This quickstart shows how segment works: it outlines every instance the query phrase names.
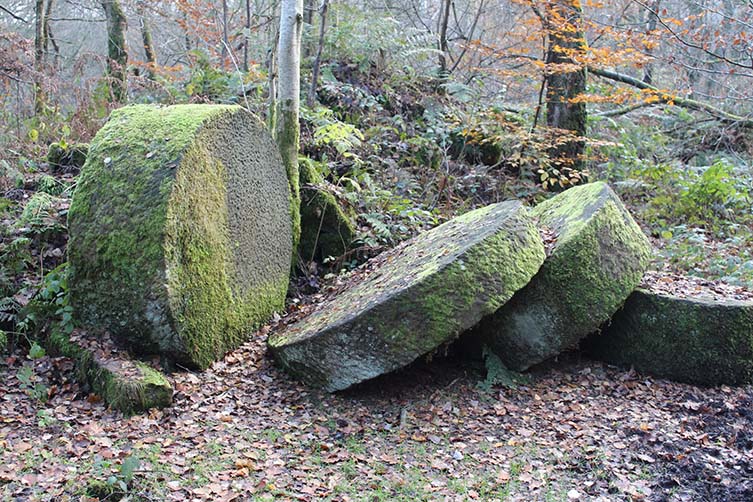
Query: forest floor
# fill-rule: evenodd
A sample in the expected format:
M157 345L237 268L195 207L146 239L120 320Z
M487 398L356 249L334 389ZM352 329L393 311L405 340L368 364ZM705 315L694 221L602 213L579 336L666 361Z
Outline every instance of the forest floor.
M753 388L700 388L658 380L571 356L532 371L530 381L513 387L485 387L482 370L450 358L437 358L335 395L308 390L280 372L266 354L264 341L267 329L204 373L178 372L171 377L177 392L173 408L128 418L110 410L77 386L70 360L46 356L33 361L19 354L0 361L0 491L3 500L95 500L82 495L90 482L126 479L129 500L606 500L753 501ZM139 461L132 478L120 465L133 465L136 457Z

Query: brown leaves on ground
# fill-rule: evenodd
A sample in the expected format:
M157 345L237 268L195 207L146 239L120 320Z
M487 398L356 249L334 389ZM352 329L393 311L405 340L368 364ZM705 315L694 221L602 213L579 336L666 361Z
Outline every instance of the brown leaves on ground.
M0 370L0 491L4 498L30 500L78 500L88 482L118 476L124 460L135 455L142 461L127 492L136 500L320 500L438 500L750 500L753 496L753 393L750 388L701 389L652 379L591 363L568 361L537 371L531 385L487 393L476 385L482 374L467 371L467 363L436 359L337 395L321 394L294 383L272 365L260 336L201 374L179 373L172 377L177 392L174 408L129 418L105 409L99 400L87 398L73 381L70 361L46 357L34 362L16 356L6 360ZM34 399L18 379L24 366L31 366L40 384L57 389L45 404Z

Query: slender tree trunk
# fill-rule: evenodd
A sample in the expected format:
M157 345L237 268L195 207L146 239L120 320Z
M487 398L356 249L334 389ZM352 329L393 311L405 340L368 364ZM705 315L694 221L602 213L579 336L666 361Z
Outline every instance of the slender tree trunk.
M228 7L227 0L222 0L222 28L223 32L222 39L221 64L222 69L224 70L226 66L226 59L228 52L229 47L228 26Z
M44 111L46 99L43 85L44 65L44 49L46 44L45 39L46 32L45 29L45 4L44 0L35 0L35 36L34 67L35 71L34 92L35 96L34 105L35 113L40 115Z
M108 50L108 60L107 75L112 96L115 102L122 103L126 101L127 95L127 66L128 58L125 45L126 19L118 0L102 0L102 4L107 22Z
M313 14L315 10L315 0L304 0L303 17L303 21L307 26L312 27L313 25ZM302 47L303 58L309 58L312 52L312 48L311 43L305 43Z
M447 54L448 48L447 34L450 11L452 0L442 0L440 14L438 35L439 35L438 47L440 54L438 59L439 63L439 79L441 83L447 80L448 74Z
M311 84L307 98L307 106L312 107L317 100L317 88L324 43L325 38L326 22L329 0L323 0L320 9L320 27L319 38L316 57L312 69L312 77Z
M45 35L45 45L44 49L46 54L48 53L48 43L52 46L54 53L53 67L57 70L59 68L60 48L56 40L53 35L51 23L52 10L54 2L54 0L48 0L46 10L44 23Z
M244 73L249 71L249 43L250 39L251 17L251 13L250 0L245 0L245 17L246 17L244 38L243 69Z
M287 173L291 192L291 211L293 226L293 246L296 251L300 237L300 209L299 176L297 160L299 149L300 130L299 121L300 99L300 56L303 19L303 0L282 0L281 5L278 53L278 96L276 138Z
M156 60L156 52L154 46L150 28L146 18L144 4L141 0L137 4L137 13L139 17L143 47L144 47L145 59L148 65L147 76L153 80L155 76Z
M585 53L586 44L582 26L582 14L579 0L553 0L547 7L546 18L548 38L548 45L546 59L546 82L547 86L546 99L547 126L551 128L570 131L576 138L570 140L560 141L550 151L550 156L564 165L578 169L582 168L584 161L585 140L587 115L586 105L583 101L574 103L574 99L584 94L586 85L586 68L575 60L573 56Z
M661 0L654 0L650 5L649 9L647 12L647 19L646 28L649 35L657 29L657 14L660 7ZM643 82L649 85L653 85L653 63L645 63L644 70ZM650 57L653 51L649 48L646 52Z

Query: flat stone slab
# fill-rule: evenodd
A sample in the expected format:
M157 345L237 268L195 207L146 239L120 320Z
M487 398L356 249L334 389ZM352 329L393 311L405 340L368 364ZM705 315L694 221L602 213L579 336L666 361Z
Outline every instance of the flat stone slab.
M132 360L127 353L120 351L108 337L99 336L94 337L81 330L75 330L69 337L58 332L51 335L48 341L48 347L51 351L73 359L75 366L78 380L103 399L109 406L126 414L140 413L153 408L164 408L172 405L173 395L173 387L164 375L141 361Z
M584 344L586 352L596 358L619 366L632 367L641 372L682 382L708 386L723 384L736 385L753 383L753 300L746 301L685 297L638 288L602 332L591 335Z
M522 371L575 345L590 333L596 330L615 313L638 284L648 265L651 247L649 241L615 194L605 183L592 183L572 188L536 206L532 212L542 229L552 235L554 240L545 262L529 284L493 315L487 317L469 335L469 344L485 344L497 355L508 369Z
M158 353L187 367L203 369L241 343L284 304L292 255L292 237L288 181L277 147L261 121L240 107L215 105L181 105L165 107L136 104L116 110L91 143L89 153L72 200L69 216L69 252L71 300L78 323L93 332L109 332L116 342L137 353Z
M536 273L544 259L543 243L527 210L519 201L509 201L472 211L416 237L379 258L383 264L364 279L320 306L315 312L284 331L270 336L268 345L280 365L296 377L312 385L335 391L398 369L451 340L502 305Z

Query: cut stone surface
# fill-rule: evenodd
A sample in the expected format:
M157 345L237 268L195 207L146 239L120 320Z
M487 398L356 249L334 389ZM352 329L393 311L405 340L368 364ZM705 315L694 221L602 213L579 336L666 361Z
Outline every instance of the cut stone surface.
M76 318L83 327L109 331L117 342L138 353L159 353L183 365L203 369L239 344L275 311L283 308L292 254L289 190L286 175L275 143L257 118L237 106L201 105L156 106L138 105L117 109L95 137L72 200L69 216L70 292Z
M126 353L120 352L107 336L94 338L80 330L76 330L69 336L56 332L51 335L47 344L50 351L73 359L78 380L93 392L101 396L108 405L126 414L139 413L152 408L164 408L172 405L173 387L164 375L143 362L131 360Z
M300 258L305 261L322 261L329 256L338 257L345 253L354 237L355 231L351 222L339 205L337 200L326 188L325 181L310 159L303 159L299 162L301 201L301 236L299 246Z
M629 298L623 307L600 333L592 334L585 342L585 350L596 358L619 366L632 367L639 371L683 382L702 385L728 384L732 385L753 383L753 301L719 300L681 297L638 289Z
M334 392L400 368L456 337L503 304L536 273L544 259L543 243L527 210L519 201L509 201L469 212L419 236L380 257L383 264L364 279L322 305L312 314L270 338L268 344L279 363L293 375L312 385Z
M648 265L651 247L648 240L611 189L605 183L592 183L572 188L538 205L532 212L542 228L552 232L556 239L544 264L534 278L497 312L483 320L469 335L469 343L477 345L485 344L497 355L508 369L522 371L555 355L572 346L597 329L617 311L638 284Z

